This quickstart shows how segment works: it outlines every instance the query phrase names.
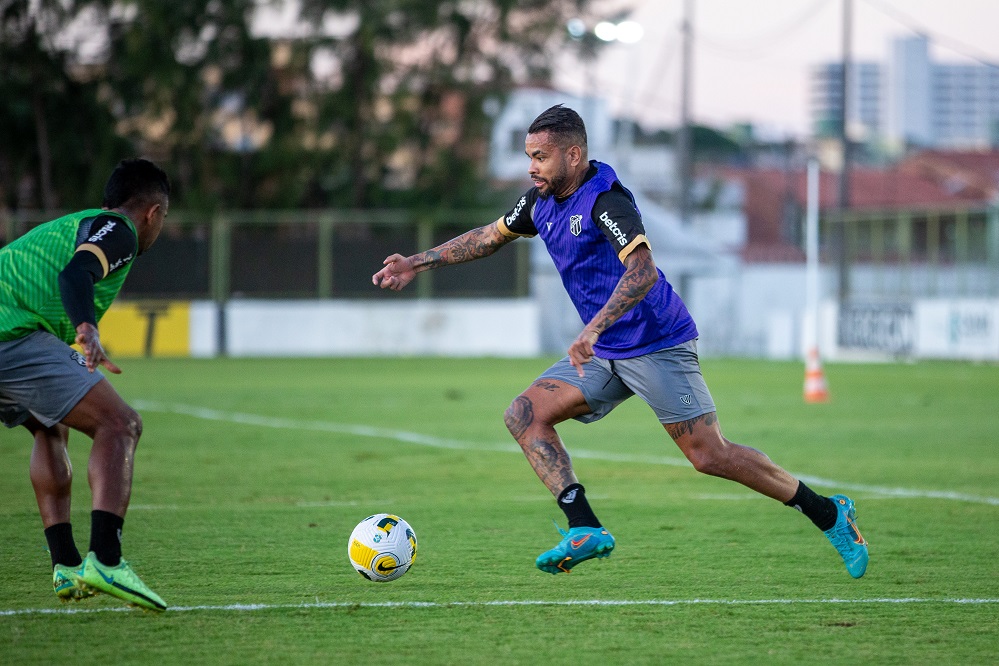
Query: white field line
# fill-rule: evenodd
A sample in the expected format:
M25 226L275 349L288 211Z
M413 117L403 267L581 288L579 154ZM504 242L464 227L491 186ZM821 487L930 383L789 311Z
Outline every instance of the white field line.
M560 606L623 607L628 606L671 607L705 605L740 606L791 605L896 605L929 604L966 605L970 606L999 604L998 598L893 598L833 599L771 599L749 600L725 599L635 600L506 600L437 602L415 601L379 602L316 602L293 604L244 604L181 606L170 607L167 612L249 612L273 610L390 608L395 609L436 609L502 607L545 607ZM114 612L135 612L132 608L125 606L95 608L73 607L0 610L0 617L27 615L66 615Z
M522 453L518 445L477 443L442 438L405 431L360 425L293 419L223 411L202 407L137 399L133 404L140 410L183 415L205 420L276 429L326 432L392 440L429 447L446 449L514 453ZM981 496L949 491L927 490L890 487L851 483L791 473L807 485L869 493L873 495L892 498L921 498L951 500L999 506L999 497ZM685 458L679 457L622 454L574 448L570 452L574 459L589 459L628 463L690 467L690 463Z

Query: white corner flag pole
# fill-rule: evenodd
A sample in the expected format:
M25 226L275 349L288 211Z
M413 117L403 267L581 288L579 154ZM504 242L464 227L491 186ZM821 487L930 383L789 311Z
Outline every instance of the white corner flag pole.
M805 318L803 329L804 352L806 356L818 347L819 271L819 240L818 236L819 206L819 164L815 158L810 158L807 167L807 192L805 229L806 233Z
M809 160L807 172L806 245L806 316L803 333L806 360L804 390L804 398L807 403L822 403L829 401L829 391L821 365L818 346L819 276L819 240L818 236L819 200L819 164L814 158Z

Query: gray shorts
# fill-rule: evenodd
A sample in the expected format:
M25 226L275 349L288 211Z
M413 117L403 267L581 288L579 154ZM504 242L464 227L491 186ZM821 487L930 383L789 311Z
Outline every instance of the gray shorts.
M0 341L0 421L9 428L21 425L32 415L45 426L49 427L61 421L94 386L104 378L100 371L88 372L84 356L47 331L37 331L25 337L9 341Z
M700 370L695 339L676 346L633 358L611 360L594 357L591 362L583 366L585 375L582 379L566 357L554 364L539 377L558 380L579 388L592 412L575 418L580 422L588 423L601 419L627 398L637 394L652 408L661 423L674 423L690 419L715 411L715 406Z

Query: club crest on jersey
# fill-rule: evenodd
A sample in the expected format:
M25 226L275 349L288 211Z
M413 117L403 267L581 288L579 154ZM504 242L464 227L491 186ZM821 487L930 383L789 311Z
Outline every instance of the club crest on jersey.
M582 230L581 225L582 219L582 215L572 215L570 218L570 229L571 233L575 236L579 236Z

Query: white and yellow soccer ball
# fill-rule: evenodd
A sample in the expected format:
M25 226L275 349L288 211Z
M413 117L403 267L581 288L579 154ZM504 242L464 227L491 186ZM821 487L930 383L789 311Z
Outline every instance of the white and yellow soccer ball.
M359 574L369 580L377 582L385 582L397 579L409 570L415 560L417 553L417 539L415 533L409 524L397 515L381 513L367 517L357 524L350 536L348 544L348 556L352 565Z

